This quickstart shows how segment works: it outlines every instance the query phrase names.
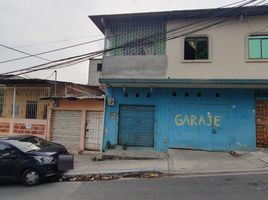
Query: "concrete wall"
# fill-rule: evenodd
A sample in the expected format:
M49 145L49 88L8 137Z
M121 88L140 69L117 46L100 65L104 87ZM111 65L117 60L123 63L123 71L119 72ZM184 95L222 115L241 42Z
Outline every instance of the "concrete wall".
M179 38L167 41L166 53L168 57L168 69L167 76L171 78L207 79L228 78L247 78L266 79L268 74L268 59L264 61L249 61L247 58L247 38L249 34L268 33L268 28L267 23L268 19L268 15L264 16L252 17L247 17L243 20L238 19L230 20L222 24L210 28L206 30L191 34L188 36L208 36L210 45L209 46L210 59L207 61L187 61L183 60L184 50L184 37ZM167 25L167 30L171 29L185 23L185 21L173 20L175 21L169 21Z
M105 78L159 78L164 77L166 76L167 66L167 57L163 55L148 55L144 56L108 56L103 58L103 73L102 77Z
M178 114L177 111L183 108L186 113L193 113L193 107L197 105L207 107L207 110L203 108L203 113L211 112L210 110L213 106L222 105L227 108L225 111L227 116L225 120L225 129L228 139L228 150L247 149L255 149L256 145L255 122L255 111L254 92L253 90L219 89L161 89L154 88L150 98L147 97L147 93L151 93L149 88L127 88L128 97L124 97L124 94L122 88L108 88L107 93L109 97L115 98L115 106L106 106L104 137L103 145L105 147L108 141L116 145L118 140L118 128L119 104L135 105L153 105L156 107L155 122L155 145L154 149L158 151L167 151L168 148L173 146L171 141L178 140L179 145L183 145L182 140L182 134L191 134L191 127L186 128L175 126L175 120L173 114L173 112ZM202 94L202 98L199 98L195 95L200 91ZM220 93L220 98L215 98L215 93ZM184 96L184 92L189 92L189 97ZM176 97L171 94L174 92L178 93ZM141 94L138 98L134 95L137 93Z
M102 63L102 60L100 59L92 59L91 61L90 59L89 68L88 81L88 85L99 86L100 84L98 80L99 80L100 77L101 79L102 73L101 71L97 71L97 65Z

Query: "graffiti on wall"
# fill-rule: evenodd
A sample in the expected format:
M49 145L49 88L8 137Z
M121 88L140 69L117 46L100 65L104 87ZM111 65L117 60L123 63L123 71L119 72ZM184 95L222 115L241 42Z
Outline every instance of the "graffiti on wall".
M214 115L195 115L181 114L177 114L175 117L175 124L178 126L211 126L220 127L221 125L222 117L220 116Z

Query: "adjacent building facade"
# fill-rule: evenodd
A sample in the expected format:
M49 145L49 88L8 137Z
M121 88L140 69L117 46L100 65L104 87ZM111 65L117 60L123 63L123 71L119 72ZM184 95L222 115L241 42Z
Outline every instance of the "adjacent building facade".
M0 135L27 134L35 135L65 145L68 150L73 153L77 153L84 150L100 151L102 147L104 98L103 91L97 86L82 85L68 82L54 81L39 79L26 79L19 77L14 77L0 77L0 115Z
M106 93L107 97L106 106L103 147L108 148L113 145L151 149L159 151L165 151L169 148L180 148L218 151L241 150L253 150L258 146L268 146L268 52L268 29L267 25L268 17L268 6L179 11L133 14L90 16L90 18L106 37L105 45L107 52L102 61L102 76L100 81L106 85Z

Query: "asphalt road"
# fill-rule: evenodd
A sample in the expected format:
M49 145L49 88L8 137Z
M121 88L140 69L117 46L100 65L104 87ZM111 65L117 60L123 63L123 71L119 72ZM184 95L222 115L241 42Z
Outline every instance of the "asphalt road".
M173 200L177 199L182 200L191 200L195 199L202 200L220 200L224 199L233 200L268 200L268 174L253 175L243 175L199 177L183 178L179 177L151 179L134 179L110 181L92 182L75 182L53 183L42 184L35 187L26 187L14 184L10 185L0 185L0 200L73 200L77 199L82 200L109 200L113 199L118 200L149 200L151 199L156 200L160 199L167 200Z

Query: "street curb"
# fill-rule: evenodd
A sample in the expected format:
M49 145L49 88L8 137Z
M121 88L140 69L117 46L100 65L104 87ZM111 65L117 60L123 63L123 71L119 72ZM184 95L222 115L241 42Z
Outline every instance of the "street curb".
M139 171L134 171L118 172L108 172L100 173L102 172L96 173L88 173L66 174L62 174L62 176L66 177L83 176L92 176L96 175L111 176L128 176L141 174L152 173L157 173L163 175L164 175L166 174L160 171L154 170L137 170Z
M253 174L268 173L268 167L267 169L249 170L223 171L203 172L192 172L186 173L180 172L182 173L176 172L170 173L166 171L154 170L139 170L135 171L115 172L111 172L85 173L64 174L61 175L68 178L69 178L77 176L93 176L97 175L108 176L117 176L123 178L130 176L140 175L142 174L155 173L159 174L159 177L200 177L205 176L222 175L226 175Z
M222 175L230 175L249 174L253 174L268 173L268 169L261 169L257 170L243 170L237 171L239 170L233 171L220 171L208 172L204 172L182 173L178 173L178 172L167 174L169 173L163 173L166 175L174 177L192 177L205 176Z

